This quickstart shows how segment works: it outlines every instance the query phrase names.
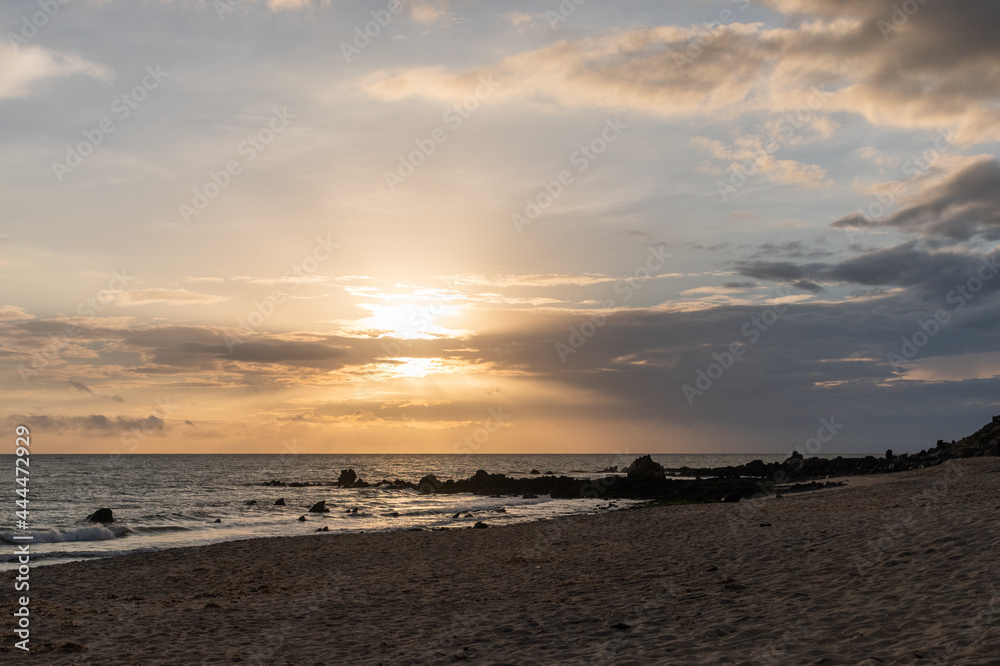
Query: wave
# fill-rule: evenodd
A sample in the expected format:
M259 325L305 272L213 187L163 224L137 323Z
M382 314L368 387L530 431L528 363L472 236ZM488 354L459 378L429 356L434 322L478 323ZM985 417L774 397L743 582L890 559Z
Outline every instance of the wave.
M9 543L23 544L28 543L47 543L81 541L96 541L111 540L128 535L130 532L129 528L123 526L112 528L101 526L90 526L65 530L52 529L42 532L0 533L0 540ZM33 537L30 541L12 538L16 536L29 536Z

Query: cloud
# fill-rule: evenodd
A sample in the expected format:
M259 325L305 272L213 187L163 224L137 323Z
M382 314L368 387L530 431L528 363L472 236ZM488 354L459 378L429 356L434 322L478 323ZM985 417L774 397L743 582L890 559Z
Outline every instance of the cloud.
M161 433L166 429L164 420L152 414L146 417L110 416L99 414L76 416L33 414L14 414L3 419L9 425L27 425L33 430L51 433L72 433L105 435L141 431L145 433Z
M1000 163L994 157L975 162L941 183L922 192L915 202L892 215L880 220L869 220L856 213L834 222L833 226L841 228L880 228L890 227L927 236L963 241L979 238L986 240L1000 240Z
M29 314L21 307L10 305L0 306L0 321L32 319L34 317Z
M149 288L147 289L123 291L116 297L115 304L122 307L137 306L161 303L171 305L212 304L228 301L227 297L198 293L183 289Z
M944 299L945 295L980 274L984 267L996 275L990 268L1000 256L1000 249L985 254L963 251L936 251L920 247L915 240L890 248L870 251L835 264L823 263L797 264L790 262L771 262L755 260L736 262L735 267L738 274L758 279L785 282L804 289L815 291L819 288L815 281L854 284L875 287L896 287L914 289L922 294ZM1000 280L986 279L982 291L989 293L1000 289Z
M994 36L1000 27L1000 7L974 0L924 4L898 31L886 32L879 22L892 18L894 2L886 0L867 3L850 1L772 0L768 4L789 16L789 27L769 28L763 24L735 22L706 31L705 27L659 26L616 31L590 38L570 40L505 57L494 65L457 72L434 66L374 74L364 84L369 94L386 101L419 96L447 101L469 94L483 77L494 78L500 85L494 99L551 108L555 106L630 110L658 117L710 116L722 120L754 111L787 114L807 105L824 110L814 129L822 136L830 136L837 127L827 116L840 111L863 117L875 125L910 129L956 127L956 141L968 145L1000 140L1000 53ZM822 184L822 174L775 161L770 171L787 182ZM687 56L692 43L700 47L695 57ZM817 101L816 89L826 90Z
M93 391L88 387L81 382L77 382L73 380L67 380L71 385L78 390L89 394L94 395Z
M36 91L41 84L51 81L76 75L88 76L100 80L110 80L113 76L111 70L91 62L77 55L65 54L30 45L15 47L5 39L0 45L0 99L24 97Z

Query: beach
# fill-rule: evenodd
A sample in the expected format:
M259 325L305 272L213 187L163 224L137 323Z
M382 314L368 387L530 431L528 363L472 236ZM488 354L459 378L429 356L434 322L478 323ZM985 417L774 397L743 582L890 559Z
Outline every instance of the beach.
M915 472L847 478L843 487L728 504L661 506L490 528L307 536L255 539L35 568L31 573L31 653L14 649L13 594L4 594L1 659L6 663L129 664L271 663L278 664L727 664L997 664L1000 643L1000 457L953 460ZM12 591L14 572L5 572L4 585Z

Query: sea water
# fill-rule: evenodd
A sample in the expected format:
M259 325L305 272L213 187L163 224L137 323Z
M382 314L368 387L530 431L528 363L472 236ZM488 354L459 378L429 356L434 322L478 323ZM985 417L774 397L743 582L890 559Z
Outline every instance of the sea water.
M328 528L327 534L413 529L466 528L481 520L492 526L611 510L631 504L590 499L553 499L545 495L526 500L518 496L423 495L415 491L374 488L300 487L264 487L267 481L329 483L336 481L342 469L353 468L367 483L399 479L415 483L426 474L435 474L440 480L468 478L479 469L515 477L528 477L531 470L583 478L608 476L603 470L632 462L619 455L138 455L36 455L31 456L27 529L15 528L16 486L12 481L3 492L5 518L0 521L0 569L16 568L13 535L31 535L32 565L56 563L241 539L301 535ZM663 455L652 456L667 468L738 465L758 458L768 462L783 460L784 455ZM112 508L116 522L105 525L87 524L85 517L101 507ZM324 499L330 513L308 514L309 506ZM5 457L13 470L13 456ZM280 497L286 505L274 505Z

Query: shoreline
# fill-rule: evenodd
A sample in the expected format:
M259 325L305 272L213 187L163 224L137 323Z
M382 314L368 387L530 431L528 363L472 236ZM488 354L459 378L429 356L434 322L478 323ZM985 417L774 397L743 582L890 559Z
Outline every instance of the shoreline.
M193 663L197 662L417 664L468 660L472 663L727 663L799 663L827 658L827 663L932 663L942 657L983 664L1000 652L1000 573L995 556L1000 543L1000 458L969 458L911 472L847 478L847 486L734 504L692 504L634 509L479 529L269 537L46 566L32 576L32 663ZM14 653L12 624L3 622L1 655ZM2 614L10 619L15 604L5 594Z

